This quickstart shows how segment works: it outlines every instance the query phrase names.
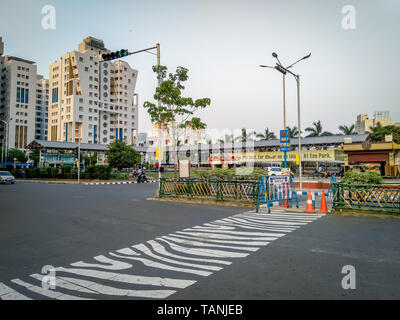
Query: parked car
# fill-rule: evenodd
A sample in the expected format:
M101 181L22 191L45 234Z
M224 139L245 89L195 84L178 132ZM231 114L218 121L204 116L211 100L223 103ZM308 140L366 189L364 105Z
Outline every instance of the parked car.
M282 175L282 169L279 167L266 167L263 169L267 172L268 176L281 175Z
M14 184L15 182L15 177L12 175L7 171L0 171L0 183L5 183L3 184L9 183Z

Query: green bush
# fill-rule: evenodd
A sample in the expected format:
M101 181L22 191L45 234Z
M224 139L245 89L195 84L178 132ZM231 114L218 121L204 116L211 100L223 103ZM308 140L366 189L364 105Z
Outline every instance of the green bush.
M109 180L111 175L111 170L113 169L109 166L101 165L96 165L94 169L94 178L96 179L105 180Z
M381 184L383 183L383 179L378 173L370 171L368 172L363 172L347 171L341 181L342 182L348 184Z

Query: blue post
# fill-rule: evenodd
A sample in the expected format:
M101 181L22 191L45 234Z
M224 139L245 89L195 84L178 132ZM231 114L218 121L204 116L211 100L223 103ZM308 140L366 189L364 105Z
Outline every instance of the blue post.
M284 155L284 168L287 168L287 153L285 150Z

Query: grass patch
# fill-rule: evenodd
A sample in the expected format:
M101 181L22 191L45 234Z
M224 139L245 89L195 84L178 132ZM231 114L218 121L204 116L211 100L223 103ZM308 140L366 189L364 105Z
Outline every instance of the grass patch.
M390 218L395 219L400 219L400 213L382 211L364 210L357 210L341 209L343 210L337 209L339 210L332 210L329 214L346 216L361 217L377 218L384 219Z
M218 200L211 198L196 198L180 197L176 196L172 197L167 197L166 196L159 198L161 197L148 198L148 200L163 201L169 202L192 203L208 205L216 205L225 206L238 207L255 208L255 202L250 201L232 200L226 201L228 200Z

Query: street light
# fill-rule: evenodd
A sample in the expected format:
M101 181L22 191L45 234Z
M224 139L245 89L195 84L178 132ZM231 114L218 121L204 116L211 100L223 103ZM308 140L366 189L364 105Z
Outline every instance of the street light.
M284 88L283 86L284 94L284 126L286 130L286 116L285 93L285 76L288 72L293 75L296 81L297 85L298 119L298 143L299 165L299 179L300 179L299 183L300 191L302 191L302 168L301 145L301 130L300 107L300 75L296 74L288 69L291 68L296 64L301 61L307 59L311 57L311 53L305 56L293 63L287 67L283 67L279 59L277 54L273 51L272 56L277 59L278 63L275 67L268 66L264 65L260 65L260 67L264 67L278 70L280 72L283 74L283 78ZM286 166L286 151L285 153L285 168Z

